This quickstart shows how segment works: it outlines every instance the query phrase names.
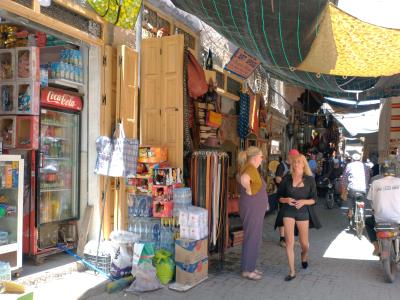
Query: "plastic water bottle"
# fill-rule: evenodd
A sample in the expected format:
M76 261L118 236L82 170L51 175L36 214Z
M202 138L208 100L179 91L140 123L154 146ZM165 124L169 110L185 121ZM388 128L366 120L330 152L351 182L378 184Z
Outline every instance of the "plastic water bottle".
M11 280L11 268L9 263L7 262L0 261L0 282L1 280L8 281L6 280Z

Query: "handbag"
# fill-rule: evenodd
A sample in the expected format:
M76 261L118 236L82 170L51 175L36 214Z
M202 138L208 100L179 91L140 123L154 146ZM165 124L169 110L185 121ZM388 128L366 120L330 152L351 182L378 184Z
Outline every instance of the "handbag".
M190 97L194 99L196 99L201 96L205 94L208 90L208 84L207 84L204 72L201 66L197 61L195 57L189 52L188 53L188 64L187 68L188 72L188 92Z
M125 29L132 29L135 25L137 17L141 8L142 0L86 0L96 12L108 22Z
M221 126L222 122L222 114L217 113L213 111L207 111L206 120L206 125L211 127L218 128Z
M119 132L119 136L115 138L115 132L113 139L105 136L99 137L96 141L96 146L98 155L95 169L95 173L99 175L104 175L114 177L131 177L136 176L139 143L137 139L127 139L123 128L123 124L119 122L118 126Z

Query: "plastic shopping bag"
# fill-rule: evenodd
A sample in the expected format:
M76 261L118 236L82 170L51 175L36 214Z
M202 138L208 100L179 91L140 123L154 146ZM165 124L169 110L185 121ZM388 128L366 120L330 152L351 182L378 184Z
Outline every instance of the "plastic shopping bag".
M96 12L108 22L123 28L126 29L133 29L134 26L141 7L142 0L86 0Z
M175 264L173 259L172 258L172 253L163 249L161 249L157 251L154 257L154 264L156 268L156 270L157 276L162 284L167 284L173 279L175 271Z

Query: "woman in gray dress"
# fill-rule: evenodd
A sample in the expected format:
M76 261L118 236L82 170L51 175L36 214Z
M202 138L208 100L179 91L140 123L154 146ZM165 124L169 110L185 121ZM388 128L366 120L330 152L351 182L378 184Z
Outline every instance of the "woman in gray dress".
M248 149L239 153L239 171L240 193L239 210L241 219L243 224L244 238L242 253L242 263L241 265L242 277L252 280L258 280L262 278L262 273L256 269L256 262L258 257L262 239L263 222L265 214L269 207L265 181L259 173L257 169L261 164L263 157L261 150L256 147L249 147Z

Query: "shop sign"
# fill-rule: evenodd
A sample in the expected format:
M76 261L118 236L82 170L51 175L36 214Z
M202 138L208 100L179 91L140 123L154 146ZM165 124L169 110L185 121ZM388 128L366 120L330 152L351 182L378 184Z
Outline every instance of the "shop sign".
M254 71L260 64L260 61L253 57L247 53L241 48L238 48L231 58L231 60L225 65L225 69L230 72L243 78L247 79Z
M83 102L80 96L73 93L69 93L64 90L52 88L43 88L41 91L41 104L46 106L50 106L58 108L62 108L67 109L81 111L83 107Z

